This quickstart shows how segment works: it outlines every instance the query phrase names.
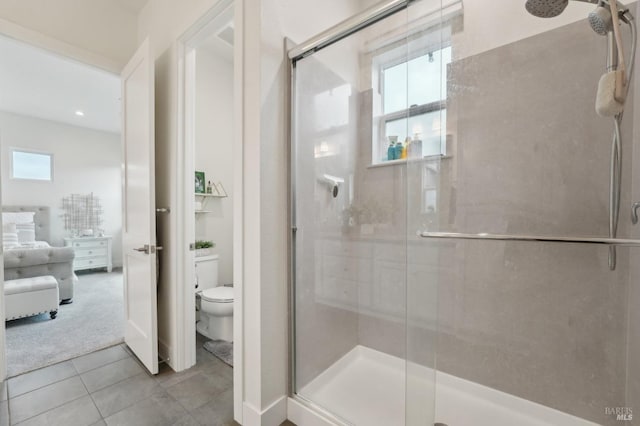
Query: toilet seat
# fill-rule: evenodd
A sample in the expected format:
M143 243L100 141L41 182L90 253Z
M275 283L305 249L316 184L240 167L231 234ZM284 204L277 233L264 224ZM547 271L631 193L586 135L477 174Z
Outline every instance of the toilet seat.
M227 287L222 286L218 287L212 288L202 291L201 296L202 299L209 302L222 303L232 303L234 296L233 287Z

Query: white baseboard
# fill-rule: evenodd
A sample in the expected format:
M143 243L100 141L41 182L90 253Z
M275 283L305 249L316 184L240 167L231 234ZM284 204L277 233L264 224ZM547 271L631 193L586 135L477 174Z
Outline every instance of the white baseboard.
M319 413L311 409L300 402L292 398L288 398L287 405L287 414L290 421L299 426L340 426L340 424L336 423L325 417L324 417Z
M243 404L243 426L280 426L287 418L287 396L282 396L261 412L254 407L246 403Z

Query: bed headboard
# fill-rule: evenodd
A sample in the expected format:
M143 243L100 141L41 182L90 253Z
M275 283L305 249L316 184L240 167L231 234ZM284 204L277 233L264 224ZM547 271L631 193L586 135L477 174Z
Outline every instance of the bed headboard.
M50 209L46 206L2 206L2 212L35 212L34 218L35 226L35 236L37 241L43 241L50 242Z

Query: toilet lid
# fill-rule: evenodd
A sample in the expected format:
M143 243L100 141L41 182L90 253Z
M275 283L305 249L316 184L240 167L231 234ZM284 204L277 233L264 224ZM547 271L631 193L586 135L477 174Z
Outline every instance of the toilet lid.
M202 296L205 300L215 302L232 302L234 297L233 287L220 286L213 288L207 289L202 292Z

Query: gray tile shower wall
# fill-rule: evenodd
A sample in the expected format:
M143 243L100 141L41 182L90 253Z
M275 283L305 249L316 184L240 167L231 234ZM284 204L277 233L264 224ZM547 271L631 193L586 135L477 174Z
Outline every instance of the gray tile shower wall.
M579 22L453 63L449 71L448 130L455 142L450 159L441 161L449 175L440 182L440 194L452 202L440 204L439 229L452 232L549 235L558 236L608 236L609 171L612 121L595 115L594 105L597 83L605 67L606 41L594 35L586 22ZM625 405L627 299L630 249L618 249L617 271L608 271L607 248L535 243L476 242L459 242L441 252L439 270L450 270L449 278L435 272L432 278L438 280L439 337L437 351L438 369L602 424L615 423L615 419L605 415L605 408ZM633 98L629 100L623 130L624 168L619 236L629 236L628 206L630 206Z

